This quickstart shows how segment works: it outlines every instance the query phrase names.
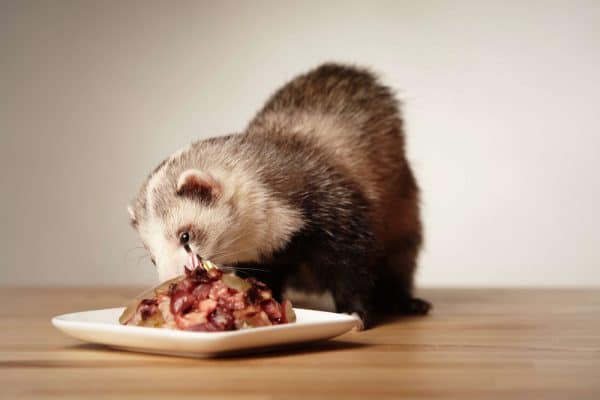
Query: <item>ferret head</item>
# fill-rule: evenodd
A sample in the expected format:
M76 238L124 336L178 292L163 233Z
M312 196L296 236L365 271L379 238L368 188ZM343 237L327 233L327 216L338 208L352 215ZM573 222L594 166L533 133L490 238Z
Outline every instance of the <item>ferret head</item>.
M157 269L161 282L183 273L190 251L218 264L234 264L242 262L259 262L286 244L293 233L302 226L301 214L274 197L246 167L228 167L213 165L210 169L189 154L193 149L186 152L180 152L164 162L153 172L143 186L138 196L128 207L132 225L136 228Z

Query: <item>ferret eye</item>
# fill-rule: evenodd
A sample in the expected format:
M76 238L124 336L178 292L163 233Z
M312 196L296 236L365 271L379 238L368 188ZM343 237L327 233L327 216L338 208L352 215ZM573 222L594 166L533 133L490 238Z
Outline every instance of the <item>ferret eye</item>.
M188 243L190 238L190 236L188 232L182 232L180 235L179 239L181 244L184 245Z

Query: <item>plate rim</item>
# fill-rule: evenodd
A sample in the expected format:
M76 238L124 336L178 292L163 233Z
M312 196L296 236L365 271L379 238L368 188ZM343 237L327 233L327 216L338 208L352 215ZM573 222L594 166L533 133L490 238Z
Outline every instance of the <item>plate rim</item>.
M83 321L75 319L67 319L75 314L108 311L121 313L126 307L112 307L99 309L79 311L57 315L51 318L52 325L57 329L70 336L71 336L61 328L66 327L86 329L92 328L103 332L129 336L140 334L148 335L152 337L174 339L190 341L198 340L207 341L215 341L226 340L232 337L238 336L253 335L261 332L269 332L295 329L298 327L306 327L327 325L350 324L352 321L357 328L360 322L357 316L353 315L317 310L298 308L294 307L294 311L306 312L322 314L327 314L336 319L325 321L314 321L298 322L245 329L231 331L217 332L203 332L156 328L151 327L129 326L122 325L118 323L110 323L94 321ZM348 331L353 330L351 326Z

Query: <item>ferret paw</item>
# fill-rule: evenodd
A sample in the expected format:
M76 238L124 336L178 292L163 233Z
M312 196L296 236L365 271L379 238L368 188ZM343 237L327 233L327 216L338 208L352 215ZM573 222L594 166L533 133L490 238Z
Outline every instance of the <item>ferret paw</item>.
M428 301L418 298L414 297L407 300L402 306L402 310L405 314L412 315L424 315L428 314L432 306Z
M355 317L357 321L355 326L353 329L353 330L358 331L362 331L365 329L365 325L363 320L360 315L356 312L354 312L349 314L350 316Z
M363 330L371 328L371 322L370 313L367 307L364 306L362 301L355 299L350 305L346 302L336 302L336 311L339 313L344 313L356 317L359 322L360 327L356 330Z

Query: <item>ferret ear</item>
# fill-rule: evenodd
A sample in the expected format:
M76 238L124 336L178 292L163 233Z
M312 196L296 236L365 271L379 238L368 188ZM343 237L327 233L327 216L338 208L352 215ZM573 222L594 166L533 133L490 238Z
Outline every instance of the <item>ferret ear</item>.
M190 196L199 198L203 202L210 203L221 194L221 186L218 180L213 177L210 173L194 169L190 169L185 171L179 176L177 184L177 194L183 196Z

